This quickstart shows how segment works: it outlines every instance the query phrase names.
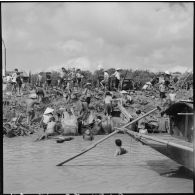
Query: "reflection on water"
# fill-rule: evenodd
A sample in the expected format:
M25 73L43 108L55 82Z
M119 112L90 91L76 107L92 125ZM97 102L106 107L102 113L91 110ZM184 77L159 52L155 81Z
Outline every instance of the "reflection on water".
M92 192L96 193L101 192L119 193L128 192L152 193L157 192L163 193L164 192L193 192L193 181L191 177L181 177L183 171L180 171L180 176L172 174L175 177L171 177L169 173L177 173L181 166L147 146L135 141L127 135L117 134L94 148L88 152L60 167L55 165L72 156L104 136L96 136L94 142L83 141L81 137L74 137L74 140L59 144L54 140L50 140L39 142L33 142L34 137L28 137L4 138L4 157L4 193L63 193L78 192L83 193ZM115 148L114 139L119 138L123 141L123 145L129 152L123 156L114 157Z

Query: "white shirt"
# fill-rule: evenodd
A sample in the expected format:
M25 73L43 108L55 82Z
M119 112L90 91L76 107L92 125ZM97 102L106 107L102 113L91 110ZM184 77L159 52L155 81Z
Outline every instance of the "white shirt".
M41 81L42 81L42 75L39 74L38 76L38 80Z
M54 130L56 123L57 122L52 121L48 123L46 133L54 133L54 132L55 128Z
M104 72L104 80L106 80L106 82L109 78L109 74L106 72Z
M120 80L120 73L117 71L114 72L116 73L112 74L119 80Z
M11 82L12 81L12 77L8 75L6 78L7 83L8 82Z
M16 84L17 73L13 73L12 76L12 82L15 82Z
M176 94L174 94L170 93L169 96L171 101L175 101L175 98Z
M76 77L78 78L82 78L82 75L80 73L76 73Z
M104 100L106 104L107 104L111 103L112 99L112 97L108 95L106 95L105 100Z
M48 115L43 115L43 122L46 124L48 124L50 119L52 116Z
M63 78L65 77L66 73L66 72L61 71L60 73L60 77Z
M141 129L140 128L139 133L143 134L147 134L148 133L147 129Z
M144 90L148 88L148 85L146 83L142 88L143 90L144 88Z

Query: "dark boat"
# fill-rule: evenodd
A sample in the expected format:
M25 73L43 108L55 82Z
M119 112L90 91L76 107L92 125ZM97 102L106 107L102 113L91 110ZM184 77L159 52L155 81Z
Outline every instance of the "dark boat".
M177 102L164 111L170 118L170 132L165 133L147 134L149 135L142 134L126 129L127 133L142 143L151 147L157 151L168 157L173 160L182 165L188 169L192 171L194 171L194 152L193 148L194 132L193 123L194 125L193 105L185 102Z

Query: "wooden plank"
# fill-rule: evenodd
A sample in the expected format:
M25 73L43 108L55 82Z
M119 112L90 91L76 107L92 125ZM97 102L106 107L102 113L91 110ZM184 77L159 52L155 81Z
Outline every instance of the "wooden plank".
M126 118L129 122L132 118L133 119L132 115L119 103L118 102L118 107L121 112Z

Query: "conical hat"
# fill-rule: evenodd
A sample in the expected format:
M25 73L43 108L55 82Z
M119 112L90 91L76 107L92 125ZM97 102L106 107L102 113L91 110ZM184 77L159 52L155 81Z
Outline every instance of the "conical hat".
M34 93L33 93L29 95L29 98L36 99L37 97L38 96Z
M54 109L48 107L45 111L44 114L46 114L53 113Z
M123 90L119 93L126 94L128 93L124 90Z
M151 82L146 82L147 85L151 85Z

